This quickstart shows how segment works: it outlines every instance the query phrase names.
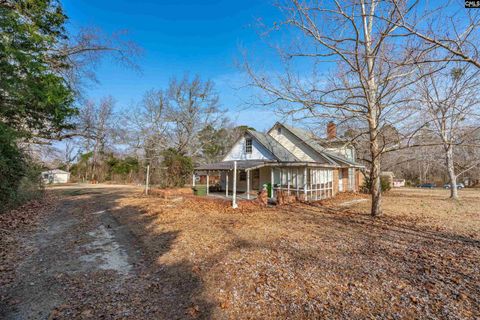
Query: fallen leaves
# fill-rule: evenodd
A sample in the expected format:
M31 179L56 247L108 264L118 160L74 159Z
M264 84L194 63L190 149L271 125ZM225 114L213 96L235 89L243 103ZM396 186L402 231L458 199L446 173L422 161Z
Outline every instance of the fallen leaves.
M463 218L440 219L445 213L442 208L432 211L425 210L424 206L410 214L388 215L375 220L359 209L365 204L339 210L335 204L366 196L343 194L337 198L311 205L299 203L274 208L264 207L254 202L241 201L239 210L232 209L228 200L195 197L184 191L177 193L171 190L167 193L149 195L113 194L112 207L106 212L131 234L129 246L138 246L142 258L134 261L135 267L130 275L122 276L112 271L93 271L73 274L61 273L53 279L61 285L66 297L65 306L52 313L56 319L81 318L132 319L165 318L245 319L278 318L302 319L307 318L369 318L373 319L474 318L480 314L480 266L478 262L480 247L477 237L468 237L479 224L474 219L466 225ZM103 206L106 195L99 193L85 194L84 205L78 214L88 222L92 215L83 215L82 211L95 212L103 208L96 208L95 201ZM384 196L384 202L390 211L396 205L402 213L415 200L392 193ZM427 204L431 200L429 195L421 200ZM473 205L480 204L479 193ZM81 242L72 242L79 248ZM78 229L79 234L88 230Z
M21 240L26 234L37 226L41 218L52 211L58 198L52 194L47 192L43 198L33 200L15 209L0 214L0 288L11 284L15 278L15 273L18 263L28 253L30 249L26 247Z

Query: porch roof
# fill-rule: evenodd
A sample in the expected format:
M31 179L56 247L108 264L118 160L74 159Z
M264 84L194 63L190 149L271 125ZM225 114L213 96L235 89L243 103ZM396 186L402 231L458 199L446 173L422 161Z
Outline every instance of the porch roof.
M250 170L259 168L264 167L307 167L330 168L341 168L341 166L333 164L328 164L312 162L281 162L270 160L237 160L237 170ZM229 171L234 169L234 161L224 161L220 162L201 165L195 167L194 171ZM352 167L363 168L363 166L356 165L358 166L349 166Z
M195 171L229 171L234 169L234 161L224 161L220 162L201 165L195 167ZM237 170L245 170L253 168L261 167L267 164L271 163L275 163L277 161L254 160L237 160Z

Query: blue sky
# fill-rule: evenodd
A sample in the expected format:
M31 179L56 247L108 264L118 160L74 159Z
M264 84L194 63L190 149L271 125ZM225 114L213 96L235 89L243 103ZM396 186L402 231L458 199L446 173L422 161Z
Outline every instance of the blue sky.
M88 96L96 100L109 94L117 100L118 111L140 100L144 92L153 88L165 88L170 78L174 76L181 77L185 74L193 75L198 74L204 79L210 79L214 81L224 107L229 110L229 117L238 124L247 124L259 130L268 129L277 119L271 110L258 107L247 109L246 101L250 101L251 90L241 89L244 82L244 77L236 62L242 60L241 48L245 48L258 59L271 59L273 53L263 43L259 35L256 21L259 17L270 22L278 16L278 12L270 0L248 0L236 1L232 0L174 1L90 0L66 0L62 2L69 19L68 28L73 32L82 27L92 26L100 28L106 33L128 29L128 38L136 42L143 50L143 55L137 60L142 72L126 68L113 61L107 59L96 69L99 83L88 87L86 91Z

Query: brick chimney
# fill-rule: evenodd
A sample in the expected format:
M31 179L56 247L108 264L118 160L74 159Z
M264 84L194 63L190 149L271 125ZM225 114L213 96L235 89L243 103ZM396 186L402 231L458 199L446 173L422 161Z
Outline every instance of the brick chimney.
M328 140L332 140L336 138L336 124L332 121L330 121L327 125L327 138Z

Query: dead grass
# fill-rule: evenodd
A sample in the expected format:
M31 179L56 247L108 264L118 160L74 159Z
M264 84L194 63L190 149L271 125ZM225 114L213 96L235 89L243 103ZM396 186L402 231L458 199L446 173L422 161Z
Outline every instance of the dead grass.
M386 194L383 205L384 209L384 215L389 218L398 219L440 231L445 231L465 236L478 237L480 230L480 189L467 189L459 191L460 195L460 200L456 201L449 199L449 190L435 189L401 188L403 189L394 189ZM353 211L363 213L369 213L369 202L355 204L352 208Z
M345 196L316 205L298 204L277 208L266 208L243 202L240 210L232 210L225 201L183 195L179 198L166 199L140 196L118 199L119 210L112 212L120 222L128 227L139 240L153 262L151 272L180 265L182 269L171 277L180 279L187 271L199 279L200 285L188 291L194 302L184 313L190 317L229 319L287 318L291 319L318 318L332 319L341 318L424 318L473 319L480 316L480 221L480 191L462 191L462 201L456 202L448 201L446 191L414 190L391 191L384 199L385 216L375 220L368 216L368 202L357 203L350 207L339 209L338 202L348 201L351 197Z

